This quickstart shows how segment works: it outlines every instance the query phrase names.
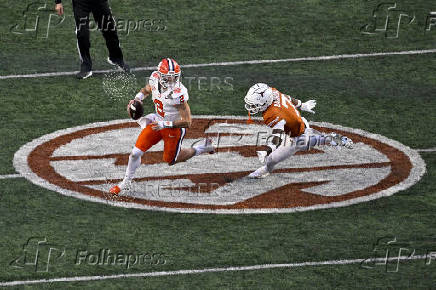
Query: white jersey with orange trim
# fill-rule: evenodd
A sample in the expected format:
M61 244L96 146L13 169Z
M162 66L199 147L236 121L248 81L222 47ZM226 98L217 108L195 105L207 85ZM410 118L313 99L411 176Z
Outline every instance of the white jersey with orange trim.
M167 89L163 88L159 81L160 76L158 72L154 71L151 75L149 79L149 84L152 90L152 99L154 103L156 112L156 116L157 120L171 121L175 121L180 119L181 117L176 106L188 101L189 97L187 88L180 82L179 82L177 87L171 89Z

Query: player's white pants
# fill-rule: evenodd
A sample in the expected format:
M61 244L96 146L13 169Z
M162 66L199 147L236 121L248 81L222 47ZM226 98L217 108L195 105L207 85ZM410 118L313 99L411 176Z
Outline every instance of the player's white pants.
M307 128L303 135L293 138L289 137L285 140L281 142L284 144L271 153L266 159L266 165L269 172L271 172L276 165L280 162L295 154L296 152L301 151L308 151L311 147L326 145L330 145L331 137L327 135L321 133L311 128Z

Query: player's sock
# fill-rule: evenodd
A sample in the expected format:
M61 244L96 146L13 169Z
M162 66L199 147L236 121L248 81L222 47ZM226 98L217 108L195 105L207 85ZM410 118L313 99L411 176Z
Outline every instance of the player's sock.
M304 145L299 148L299 151L306 151L313 147L318 146L328 145L329 141L329 139L327 135L321 134L313 134L315 135L310 135L307 137L303 137L306 139L307 139Z
M141 158L144 153L143 151L136 147L134 147L129 157L129 161L127 167L125 177L123 181L123 182L127 182L132 180L136 170L140 165L141 163Z
M214 151L214 147L212 145L212 140L210 139L206 139L204 143L205 144L198 145L193 147L195 151L195 156L205 153L209 153Z
M298 151L307 151L314 147L318 146L322 146L326 145L331 146L338 146L338 139L339 141L341 136L339 134L339 138L330 134L326 135L327 134L318 133L320 134L303 135L297 137L295 141L298 149Z
M295 144L291 144L284 146L280 147L271 153L266 159L266 166L269 172L271 172L276 165L280 162L295 154L298 150L299 151Z
M319 133L319 134L303 135L295 139L294 142L288 145L279 147L269 155L266 159L266 167L270 173L276 165L280 162L295 154L296 152L301 151L306 151L316 146L321 146L325 145L336 146L340 145L343 146L349 146L351 149L353 144L351 140L344 140L342 135L335 136L331 134L327 135Z
M342 146L348 149L353 149L353 141L349 138L345 136L335 133L330 133L328 136L330 144L329 142L330 147L331 146Z

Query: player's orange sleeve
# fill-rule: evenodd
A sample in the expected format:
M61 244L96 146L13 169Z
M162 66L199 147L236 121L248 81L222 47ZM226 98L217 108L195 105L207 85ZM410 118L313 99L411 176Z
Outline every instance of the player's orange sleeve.
M281 116L279 109L279 108L272 105L263 113L263 116L264 122L267 126L272 127L274 127L279 121L283 119Z

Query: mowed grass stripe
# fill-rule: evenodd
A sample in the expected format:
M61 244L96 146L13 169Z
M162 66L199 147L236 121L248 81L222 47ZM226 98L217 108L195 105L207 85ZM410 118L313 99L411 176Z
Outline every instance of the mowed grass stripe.
M429 49L427 50L415 50L391 52L368 53L348 54L333 55L295 58L268 60L250 60L244 61L222 62L218 62L198 64L192 64L182 65L183 68L196 68L200 67L223 66L231 66L251 64L264 64L275 63L290 62L313 61L335 60L352 58L373 57L383 56L404 55L427 54L436 52L436 49ZM30 78L49 77L66 76L75 75L79 71L72 71L68 72L39 73L33 74L9 75L0 76L0 80L3 79ZM155 65L147 67L141 67L133 68L132 71L148 71L156 69ZM96 70L92 73L98 74L107 73L114 70Z

